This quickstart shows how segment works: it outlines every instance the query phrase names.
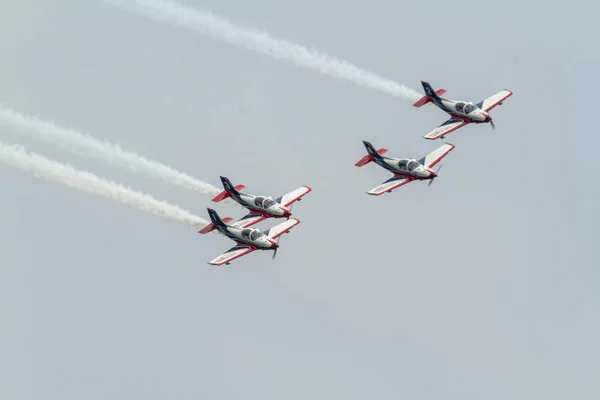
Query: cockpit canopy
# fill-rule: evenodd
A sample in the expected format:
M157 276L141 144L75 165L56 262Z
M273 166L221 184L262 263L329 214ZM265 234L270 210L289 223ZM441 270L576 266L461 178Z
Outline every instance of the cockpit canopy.
M462 113L469 114L474 111L478 109L477 108L476 106L470 103L461 102L457 102L459 103L456 103L456 110Z
M398 168L402 170L407 170L407 165L409 160L405 159L400 159L398 162Z
M402 170L412 171L413 170L421 165L419 162L413 159L412 160L408 159L400 159L398 162L398 168Z
M257 207L261 207L265 209L267 209L276 203L272 198L268 197L259 196L254 199L254 202Z
M415 160L411 160L408 162L407 169L410 171L412 171L422 165L417 161Z
M258 229L254 229L246 228L247 229L243 229L241 233L243 238L248 239L253 241L256 240L261 237L264 236L264 233Z

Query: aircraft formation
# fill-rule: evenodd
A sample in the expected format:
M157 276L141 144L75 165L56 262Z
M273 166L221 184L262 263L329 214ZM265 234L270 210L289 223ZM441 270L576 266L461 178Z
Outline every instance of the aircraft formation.
M234 260L257 250L272 250L274 260L279 245L280 236L300 224L300 220L292 217L291 207L294 202L299 201L313 189L307 186L303 186L275 199L270 197L250 195L242 192L244 185L233 186L228 178L220 176L224 190L211 201L218 202L230 198L248 209L249 213L233 223L231 217L221 218L214 209L207 209L212 223L198 232L204 234L216 230L237 243L208 263L217 266L228 265ZM358 168L373 162L394 175L367 192L368 195L379 196L413 181L429 181L428 186L437 178L441 165L436 170L432 169L456 147L452 144L446 143L418 160L414 158L395 158L383 156L388 150L384 148L376 149L370 142L362 140L368 154L354 164ZM511 90L503 90L475 104L467 101L461 101L440 97L446 93L445 89L434 90L428 82L421 81L425 95L412 105L418 108L431 103L448 114L450 118L422 137L429 140L444 139L446 135L471 123L477 124L488 123L495 129L494 124L489 112L513 94ZM285 221L265 231L249 227L269 218L287 218Z

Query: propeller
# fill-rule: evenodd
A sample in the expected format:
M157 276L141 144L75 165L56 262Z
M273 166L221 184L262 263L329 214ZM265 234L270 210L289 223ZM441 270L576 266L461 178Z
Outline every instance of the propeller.
M490 124L493 130L495 130L495 125L493 121L494 120L490 120Z
M276 257L277 252L279 247L277 247L274 251L272 258L273 261ZM281 237L280 235L277 239L277 244L279 244L279 241Z
M436 171L435 171L437 176L438 173L441 169L443 165L444 164L440 164ZM431 179L428 183L428 187L430 187L433 182L435 178L435 177Z

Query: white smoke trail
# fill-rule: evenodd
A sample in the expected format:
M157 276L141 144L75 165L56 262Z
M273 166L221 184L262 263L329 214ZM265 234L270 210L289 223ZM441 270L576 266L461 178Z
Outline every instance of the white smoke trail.
M153 178L159 178L171 184L196 191L204 195L218 195L222 190L158 162L149 160L133 152L122 150L120 146L96 139L73 130L59 127L49 122L44 121L36 117L26 116L0 105L0 128L5 127L16 133L43 140L61 148L80 154L94 157L120 167L124 167L134 172L142 173Z
M57 182L69 187L104 197L155 215L197 228L201 228L207 225L207 221L173 205L157 200L150 196L133 190L113 182L102 179L91 173L78 170L69 165L52 161L34 153L27 153L22 146L7 145L0 142L0 162L25 171L48 180Z
M267 33L251 29L240 27L225 19L216 16L209 12L196 9L166 0L103 0L107 3L129 10L144 14L151 18L187 28L233 44L240 45L257 52L263 53L277 59L284 59L297 65L309 68L339 79L345 79L362 86L414 101L418 100L422 95L407 87L362 69L346 61L336 59L312 49L280 39L271 38Z

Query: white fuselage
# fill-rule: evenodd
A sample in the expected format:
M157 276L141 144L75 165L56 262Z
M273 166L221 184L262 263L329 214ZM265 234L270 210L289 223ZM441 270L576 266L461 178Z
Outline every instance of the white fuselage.
M436 106L449 114L461 117L477 123L487 122L491 119L488 113L478 108L469 102L459 101L448 99L440 98L440 101L432 101Z
M258 247L258 248L269 249L278 247L277 243L259 230L257 229L231 227L233 226L228 226L225 228L220 227L219 231L234 241L249 244Z
M412 161L417 161L413 160L404 158L391 158L382 156L380 160L375 160L376 163L392 173L399 175L408 176L412 177L416 179L426 179L435 177L436 175L434 171L420 164L416 167L410 170L405 167Z
M242 205L252 210L258 211L276 218L290 216L291 214L288 208L276 202L268 197L262 196L257 196L239 193L239 195L234 197L235 200Z

